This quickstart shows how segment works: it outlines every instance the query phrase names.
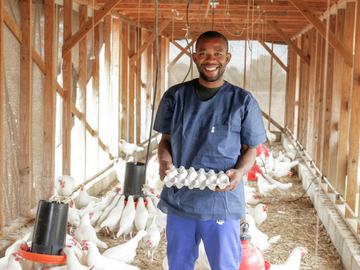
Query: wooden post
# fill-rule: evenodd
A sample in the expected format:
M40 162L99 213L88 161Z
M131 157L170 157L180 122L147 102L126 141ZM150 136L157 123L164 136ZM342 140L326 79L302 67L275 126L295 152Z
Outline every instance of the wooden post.
M350 141L348 165L348 174L347 191L347 195L346 200L351 209L355 212L356 202L356 195L358 191L358 175L359 155L360 125L360 113L359 115L360 107L360 20L357 18L355 29L355 47L353 85L352 100L350 128ZM356 10L356 17L360 19L360 6L358 2ZM350 212L346 209L345 216L350 217ZM359 233L359 224L357 227L357 233Z
M135 65L130 65L129 70L129 91L128 112L129 118L128 116L129 136L129 142L134 143L135 141L135 106L134 102L135 98ZM130 33L129 38L130 38L129 43L129 55L131 55L135 54L135 36L136 38L135 30L135 26L130 25L129 28Z
M4 20L3 11L4 9L3 4L3 0L0 0L0 134L4 134L3 131L3 109L4 111L3 102L3 90L4 80L3 76L4 68L3 48L4 34ZM3 153L3 136L0 136L0 210L1 208L0 215L0 236L4 235L3 234L3 197L4 199L3 192Z
M146 121L146 126L145 131L147 135L147 137L150 132L150 125L151 121L152 105L153 82L153 73L155 72L153 69L153 64L152 64L155 60L155 56L153 55L153 51L152 46L154 45L150 45L147 49L147 57L146 55L147 60L147 64L145 67L147 71L146 76L146 116L147 114ZM145 31L143 39L144 41L148 39L149 33L148 31Z
M92 60L92 77L93 75L92 84L92 88L93 102L92 106L93 116L93 127L94 131L93 142L94 149L93 150L92 160L93 168L92 172L98 172L99 166L99 98L100 76L100 51L101 47L100 40L100 24L97 24L93 29L94 33L93 48L95 59Z
M269 113L268 115L270 120L271 116L271 110L272 94L272 80L273 64L273 57L271 54L270 69L270 77L269 94ZM271 123L272 122L268 121L268 129L270 132ZM274 44L272 41L272 45L271 50L273 50L273 46Z
M22 43L20 47L20 140L19 161L20 183L19 187L20 209L20 214L26 217L30 217L31 206L32 166L32 160L31 158L32 154L31 141L32 135L31 131L32 107L31 96L32 98L31 79L32 72L31 69L31 51L32 21L32 0L20 0Z
M297 138L300 138L302 128L300 124L301 116L301 95L302 93L301 88L302 80L301 82L302 70L302 61L300 61L301 57L298 55L297 61L296 72L296 82L295 103L295 116L294 120L296 124L297 128L297 133L295 133ZM297 48L301 47L303 36L301 36L297 38ZM301 50L302 53L302 47L300 50Z
M79 78L78 82L79 92L79 98L78 96L79 103L78 107L81 114L82 114L82 118L80 120L79 130L80 144L79 150L83 156L83 161L81 169L82 170L83 180L87 179L86 170L87 159L86 148L86 143L87 139L86 132L86 124L87 120L86 113L87 86L87 60L88 62L87 49L88 38L87 35L79 42ZM80 5L79 12L79 28L88 20L88 5Z
M351 94L351 83L352 67L347 62L343 62L342 87L341 98L340 119L340 123L338 153L337 176L337 189L339 193L343 196L345 195L345 190L347 170L347 162L349 135L349 105ZM351 51L353 51L354 27L355 25L355 11L356 3L347 3L346 13L345 32L344 45Z
M329 174L329 151L331 128L331 117L333 93L333 88L334 66L334 55L335 51L333 47L329 46L328 49L328 60L326 64L327 72L326 82L326 86L324 95L324 99L323 120L323 141L322 148L323 154L322 167L322 171L327 177ZM330 15L330 24L329 29L331 32L335 32L336 22L336 15Z
M127 141L128 141L128 61L129 57L128 44L128 24L122 22L122 70L121 68L122 72L121 79L122 77L121 94L121 106L122 104L121 111L121 138Z
M144 58L144 54L142 54L140 59L137 60L136 65L136 118L136 138L135 143L140 145L141 141L141 137L142 133L141 131L142 127L141 122L143 117L141 108L142 102L141 93L142 95L142 86L141 88L142 81L141 77L143 60ZM136 46L137 50L138 50L142 43L142 32L141 28L136 28Z
M112 20L111 15L106 15L104 22L104 45L105 49L104 66L104 82L102 82L101 93L101 100L102 98L101 105L99 111L102 115L100 123L102 124L100 128L101 132L101 136L103 141L105 145L106 152L109 152L109 141L111 131L110 126L111 128L110 121L110 106L111 102L110 97L110 80L111 58L111 40L112 24Z
M314 111L313 135L313 153L312 157L318 164L318 156L319 132L319 122L321 103L320 104L321 97L320 99L321 87L321 77L323 69L322 64L324 63L322 62L323 56L323 51L322 49L324 40L320 33L316 32L316 49L315 70L316 74L315 78L315 82Z
M339 129L340 113L342 85L343 69L337 67L343 67L343 58L339 52L335 51L334 58L334 68L336 67L336 70L334 70L333 75L332 101L330 114L330 129L329 152L329 158L328 165L329 163L328 175L327 177L331 184L335 187L337 186L337 178L336 180L337 172L338 151L339 137ZM344 36L345 16L346 11L343 9L338 9L336 20L336 28L335 35L343 44L344 40Z
M295 120L295 100L296 80L296 75L297 57L296 52L289 46L288 45L288 50L290 51L290 55L289 76L289 88L286 103L288 107L288 113L287 122L286 122L290 130L295 134L295 124L294 126Z
M119 101L120 83L121 83L120 76L120 41L121 23L119 19L113 19L113 32L112 49L113 55L112 60L113 58L112 67L112 78L111 82L112 86L111 97L111 117L112 121L111 122L114 127L119 127L119 107L120 99ZM115 128L111 130L111 140L110 149L118 149L119 133L119 128ZM118 150L115 156L118 156Z
M151 75L151 70L148 69L149 55L149 48L147 48L144 52L141 57L141 67L140 65L141 71L140 75L141 89L141 100L142 100L140 108L142 110L146 113L142 115L141 120L141 128L140 130L141 134L140 138L142 139L143 137L147 138L149 134L147 133L148 129L147 130L148 122L147 123L148 115L148 111L147 109L149 105L150 107L150 100L147 100L148 94L148 87L152 88L151 87L151 83L150 85L148 81L149 76L149 72ZM147 39L147 30L143 29L141 31L141 43L142 45L142 41Z
M44 110L43 114L44 122L44 164L43 171L45 180L41 188L44 191L43 196L47 199L53 195L54 181L55 145L55 90L54 51L55 20L55 2L51 0L44 0L45 18L45 40L44 46L45 52L46 74L44 80Z
M315 83L317 74L316 73L316 62L317 58L316 47L316 30L312 28L309 32L309 49L310 57L309 76L308 93L306 102L308 103L308 107L307 128L306 138L307 144L307 150L309 154L313 157L315 153L314 150L314 139L313 134L314 116L315 90L316 92Z
M67 175L71 175L71 130L72 126L71 111L71 103L72 81L72 54L70 53L63 58L63 88L64 92L63 109L63 118L62 149L63 157L62 168L63 174ZM73 14L73 0L64 0L64 42L71 38L72 34Z

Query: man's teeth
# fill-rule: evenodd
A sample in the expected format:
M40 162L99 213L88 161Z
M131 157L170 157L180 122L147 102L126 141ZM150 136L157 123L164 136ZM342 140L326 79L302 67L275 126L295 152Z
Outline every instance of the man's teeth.
M215 70L216 68L217 67L213 67L211 68L205 68L206 70L211 71Z

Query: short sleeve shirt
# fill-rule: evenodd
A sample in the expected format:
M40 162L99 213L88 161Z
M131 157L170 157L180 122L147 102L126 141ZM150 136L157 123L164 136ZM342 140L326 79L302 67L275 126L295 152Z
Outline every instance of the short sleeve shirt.
M194 167L196 171L202 168L207 172L212 168L216 173L234 168L241 153L241 145L255 145L266 141L265 130L259 105L250 92L226 82L212 99L205 101L200 101L194 91L194 80L171 87L163 96L159 106L154 125L154 129L163 134L171 135L171 147L173 163L176 168L183 166L187 169ZM164 187L157 207L165 213L175 216L197 220L227 220L245 218L245 203L243 182L241 182L234 191L218 192L205 188L204 190L172 187Z

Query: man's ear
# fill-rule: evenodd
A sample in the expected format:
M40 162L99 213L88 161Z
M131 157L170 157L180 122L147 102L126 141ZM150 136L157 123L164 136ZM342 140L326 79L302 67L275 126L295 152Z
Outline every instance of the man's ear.
M230 61L232 56L231 53L227 53L226 58L226 63L227 65Z
M192 59L195 64L196 64L196 53L192 53Z

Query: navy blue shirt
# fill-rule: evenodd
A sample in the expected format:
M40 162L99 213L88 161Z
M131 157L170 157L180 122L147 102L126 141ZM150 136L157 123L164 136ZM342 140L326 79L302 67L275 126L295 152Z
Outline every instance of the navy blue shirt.
M265 130L259 105L251 93L227 82L221 88L214 97L206 101L200 101L194 91L194 80L174 86L167 90L161 100L155 120L154 129L163 134L171 135L171 146L173 163L176 168L183 166L187 169L194 167L196 171L202 168L207 172L212 168L216 173L234 168L241 153L242 144L249 145L255 145L266 141ZM195 220L227 220L245 218L245 203L243 182L242 180L234 191L218 192L205 188L204 190L172 187L164 187L160 197L158 208L167 214Z

